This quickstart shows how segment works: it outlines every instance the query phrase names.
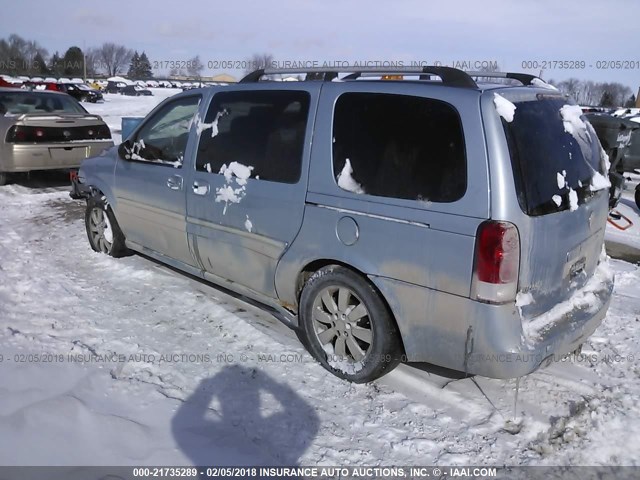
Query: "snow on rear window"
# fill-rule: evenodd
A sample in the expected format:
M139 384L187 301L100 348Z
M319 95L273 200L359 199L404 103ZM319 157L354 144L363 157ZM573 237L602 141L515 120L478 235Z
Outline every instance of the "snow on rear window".
M514 104L498 93L494 93L494 104L499 115L508 122L512 122L514 118L516 107Z
M565 131L578 139L586 134L587 124L582 119L582 109L576 105L565 105L561 107L560 112L562 118Z

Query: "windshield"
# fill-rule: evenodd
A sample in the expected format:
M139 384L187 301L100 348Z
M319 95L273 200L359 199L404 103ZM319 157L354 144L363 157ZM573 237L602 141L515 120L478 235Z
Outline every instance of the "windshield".
M0 114L12 114L14 115L32 113L44 113L59 112L81 114L88 112L71 97L64 95L20 91L18 92L4 92L0 93Z
M568 209L574 210L580 203L584 203L600 188L607 173L600 143L592 126L581 113L579 107L567 104L567 100L562 97L539 96L539 98L515 103L515 113L511 122L502 120L508 141L520 204L523 210L530 215L542 215Z

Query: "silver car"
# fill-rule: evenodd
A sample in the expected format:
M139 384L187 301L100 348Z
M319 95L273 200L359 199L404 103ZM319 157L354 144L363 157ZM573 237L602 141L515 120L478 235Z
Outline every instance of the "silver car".
M89 114L78 102L67 94L49 91L32 91L10 88L0 88L0 185L6 184L12 173L39 170L77 168L84 159L100 154L104 149L113 146L110 130L99 116Z
M427 67L414 71L353 71L338 79L338 72L319 70L308 72L308 82L263 81L264 75L291 71L255 71L238 84L186 91L166 100L147 116L123 144L98 159L85 160L71 196L87 198L86 229L92 249L117 257L136 251L266 304L294 329L317 361L339 377L356 382L370 381L388 372L401 361L430 363L473 374L502 378L520 377L579 347L606 316L614 281L603 250L604 229L608 211L607 159L593 130L577 106L539 79L525 74L491 74L523 85L481 84L462 71L444 67Z

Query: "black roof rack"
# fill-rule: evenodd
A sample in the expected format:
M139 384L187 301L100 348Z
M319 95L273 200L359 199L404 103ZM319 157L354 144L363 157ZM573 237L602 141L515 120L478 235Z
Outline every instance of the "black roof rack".
M437 66L427 66L418 68L374 68L346 67L337 69L329 68L287 69L259 69L250 73L240 80L240 83L258 82L263 75L286 74L307 74L307 80L317 80L330 81L338 77L338 73L350 73L343 79L352 80L365 76L388 75L406 75L408 74L419 75L421 79L429 79L433 75L440 77L443 85L468 88L477 88L477 84L470 75L461 70L449 67Z
M542 79L534 75L524 73L504 72L492 72L472 71L468 71L468 75L474 78L482 77L491 78L504 78L516 80L520 82L523 86L534 85L533 81L537 79L545 83Z

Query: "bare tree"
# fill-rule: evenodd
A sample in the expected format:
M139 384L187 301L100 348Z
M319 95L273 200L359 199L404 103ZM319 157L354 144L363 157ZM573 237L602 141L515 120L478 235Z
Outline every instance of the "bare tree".
M133 55L133 51L121 45L117 45L113 43L107 42L97 49L103 68L109 76L114 76L125 71L128 66Z
M274 60L274 55L267 53L263 53L261 54L254 54L246 60L245 75L254 71L254 70L267 68L271 67Z
M169 74L168 74L170 78L175 77L184 77L186 76L186 72L182 69L180 69L173 67L175 68L170 69Z
M187 63L187 74L193 77L200 78L203 70L204 66L200 59L199 55L197 55L190 59Z
M559 90L573 98L577 102L579 102L578 98L579 92L581 82L575 78L570 78L560 82L556 85Z
M16 34L11 34L7 40L0 39L0 65L8 72L12 74L17 74L24 73L28 74L39 73L42 66L41 64L48 56L47 50L34 41L28 41Z
M103 72L101 59L101 55L99 49L95 48L90 48L85 51L85 60L87 75L92 76Z

